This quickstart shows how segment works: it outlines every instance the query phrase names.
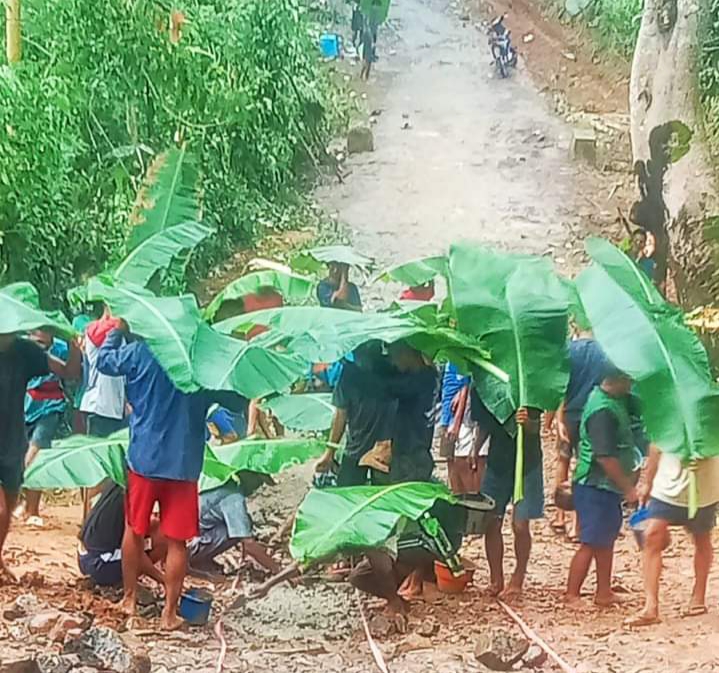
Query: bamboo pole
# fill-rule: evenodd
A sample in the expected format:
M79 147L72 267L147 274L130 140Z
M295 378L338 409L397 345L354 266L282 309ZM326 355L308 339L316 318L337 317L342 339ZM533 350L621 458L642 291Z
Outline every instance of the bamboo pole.
M20 61L22 53L21 30L21 0L6 0L6 47L7 59L9 63L16 63Z

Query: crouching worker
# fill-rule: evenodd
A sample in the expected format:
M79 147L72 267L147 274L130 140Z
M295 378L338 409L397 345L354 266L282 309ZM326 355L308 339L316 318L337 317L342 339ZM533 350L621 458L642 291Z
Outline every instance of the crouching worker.
M580 439L578 460L574 475L573 498L579 525L581 545L571 562L566 597L568 604L580 601L580 591L593 560L596 565L596 591L594 602L601 607L607 607L619 601L611 589L614 544L620 532L623 520L622 501L632 504L637 502L635 471L638 451L634 445L647 442L633 432L630 405L631 378L608 363L601 383L589 396L583 412L580 427Z
M219 487L200 494L200 534L189 543L189 571L192 575L210 579L222 574L222 566L215 561L216 557L241 544L243 553L253 559L263 568L273 574L278 573L281 568L268 553L263 545L254 539L253 524L247 509L247 498L264 483L273 483L269 476L251 472L241 472L240 483L232 480Z
M435 561L442 563L456 576L463 575L463 568L457 554L462 542L467 522L467 511L462 505L454 505L439 499L430 510L418 522L410 522L398 537L388 540L384 548L368 551L364 559L354 568L349 576L348 581L359 590L386 600L388 613L394 616L399 627L405 627L404 618L409 608L408 599L422 594L423 582L435 582Z
M97 502L91 510L81 530L78 551L78 564L81 572L100 586L121 586L123 581L121 553L122 543L125 527L125 491L118 485L110 481L103 490ZM145 553L141 556L139 573L150 577L160 584L164 584L164 575L156 564L164 561L167 550L167 543L159 528L159 520L155 519L151 523L149 535L145 540Z

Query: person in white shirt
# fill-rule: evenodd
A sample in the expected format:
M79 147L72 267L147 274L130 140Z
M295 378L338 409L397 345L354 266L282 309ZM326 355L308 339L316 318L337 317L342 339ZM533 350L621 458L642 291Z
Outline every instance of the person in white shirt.
M694 517L689 518L688 502L689 492L689 468L683 465L679 456L660 452L655 446L651 446L646 471L646 482L640 492L640 501L648 506L649 523L644 536L643 565L645 596L644 610L627 622L632 626L647 626L660 622L659 603L659 588L662 566L662 554L670 543L669 526L684 526L691 535L694 543L694 585L690 600L684 611L684 616L694 616L707 614L706 600L707 582L713 559L711 534L715 523L716 506L719 501L719 457L700 460L695 465L699 508Z

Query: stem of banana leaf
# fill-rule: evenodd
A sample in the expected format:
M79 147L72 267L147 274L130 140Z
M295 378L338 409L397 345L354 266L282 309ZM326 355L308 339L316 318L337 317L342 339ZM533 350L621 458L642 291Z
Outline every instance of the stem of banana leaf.
M688 503L688 516L691 520L695 516L698 510L698 489L696 473L696 461L694 460L689 464L688 471L689 480Z
M522 424L518 424L517 429L517 444L515 470L515 476L513 502L517 503L523 500L524 494L523 484L524 464L524 427Z

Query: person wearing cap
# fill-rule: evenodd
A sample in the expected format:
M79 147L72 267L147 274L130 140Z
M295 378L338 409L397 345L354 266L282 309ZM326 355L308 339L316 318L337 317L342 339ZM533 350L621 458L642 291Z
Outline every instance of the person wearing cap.
M589 396L582 414L578 458L573 484L573 499L579 523L580 546L571 562L566 595L567 602L572 604L580 601L580 592L592 562L596 564L597 581L594 602L601 607L609 607L618 601L611 588L614 545L623 523L622 501L633 505L638 499L634 476L637 459L637 444L647 444L640 427L632 423L631 392L632 381L627 375L608 362L604 369L601 383Z

